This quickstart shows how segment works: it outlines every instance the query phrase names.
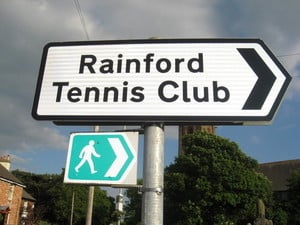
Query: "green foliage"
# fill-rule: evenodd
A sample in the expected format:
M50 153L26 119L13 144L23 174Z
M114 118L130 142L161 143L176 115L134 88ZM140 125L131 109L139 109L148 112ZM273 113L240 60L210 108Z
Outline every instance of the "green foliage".
M288 206L290 215L289 216L289 224L294 225L299 225L300 223L300 178L300 169L298 169L293 172L288 182L289 189L288 190Z
M45 221L40 221L39 220L38 225L51 225L51 224Z
M293 171L289 179L288 180L288 190L284 192L275 192L274 195L274 205L272 214L274 224L287 225L287 224L292 225L299 225L300 223L300 207L299 209L300 201L300 169Z
M40 224L48 224L46 223L62 225L69 224L70 220L72 202L72 198L74 194L73 225L80 225L85 223L86 212L87 208L88 186L82 185L63 184L63 173L59 175L55 174L44 174L38 175L17 170L12 172L17 177L26 185L26 191L32 195L36 200L35 209L36 217L39 217ZM104 225L111 223L111 216L114 209L113 199L107 196L105 192L98 188L95 188L94 194L93 215L93 224Z
M273 219L273 224L283 225L287 225L289 224L288 221L289 215L288 217L288 212L281 208L274 208Z
M175 163L166 168L165 177L165 224L188 225L198 224L196 225L207 224L213 225L222 224L247 224L247 222L254 220L256 213L256 203L258 198L263 199L267 206L271 201L271 191L269 181L261 174L255 172L259 164L253 159L247 156L239 149L238 145L226 139L210 134L200 132L188 135L183 138L183 144L186 154L180 156L176 159Z
M93 217L92 224L102 225L106 225L112 223L110 222L114 221L112 215L113 217L114 210L115 212L114 198L110 197L107 197L106 192L105 192L98 188L95 188L94 197Z
M124 208L126 213L126 225L137 225L141 223L141 217L142 199L142 195L139 193L138 192L137 188L129 188L128 190L127 188L126 195L127 197L130 201L126 204ZM138 186L142 184L142 180L140 178L137 182Z
M282 197L284 196L282 192L274 192L273 195L273 205L272 210L268 210L269 213L270 211L270 214L268 218L272 218L273 224L286 225L288 224L288 220L287 203L287 199L286 197Z

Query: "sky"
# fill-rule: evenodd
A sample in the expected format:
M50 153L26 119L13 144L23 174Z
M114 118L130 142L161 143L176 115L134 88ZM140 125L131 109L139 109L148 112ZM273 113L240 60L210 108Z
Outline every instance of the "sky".
M79 0L81 10L79 14L73 0L2 0L0 4L0 145L0 155L10 155L12 159L11 169L18 169L39 174L48 173L60 173L65 166L69 137L71 132L92 131L93 127L85 126L56 126L50 121L37 121L32 118L31 112L43 47L50 42L98 40L145 39L152 37L171 38L256 38L263 40L293 78L280 107L271 125L259 126L217 126L217 134L237 143L243 152L261 163L285 160L300 159L300 151L299 147L300 133L298 129L300 122L300 38L299 20L300 0L267 0L263 1L257 0L209 0L154 0L150 1L140 0L129 0L125 1L111 0ZM165 165L173 162L177 154L178 142L178 131L177 126L165 126ZM123 129L119 127L100 127L103 130ZM139 146L140 154L143 147L143 136L141 136ZM140 172L142 167L142 159L141 154L138 161Z

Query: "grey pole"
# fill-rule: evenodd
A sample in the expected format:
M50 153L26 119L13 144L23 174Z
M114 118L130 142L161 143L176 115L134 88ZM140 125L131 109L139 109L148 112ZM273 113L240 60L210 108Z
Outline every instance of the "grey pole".
M93 204L94 194L94 186L89 186L88 201L87 212L86 217L86 221L85 225L91 225L92 223ZM94 129L95 132L99 132L100 130L100 126L95 126Z
M142 201L142 225L163 225L163 196L164 162L164 128L163 124L153 124L145 126L144 141L144 155L143 178L143 186L142 190L143 194Z
M74 207L75 193L73 189L72 196L71 211L70 221L70 225L73 225L73 215Z
M93 207L94 191L94 186L89 186L88 199L88 205L87 210L86 221L85 225L91 225L92 223L92 215Z

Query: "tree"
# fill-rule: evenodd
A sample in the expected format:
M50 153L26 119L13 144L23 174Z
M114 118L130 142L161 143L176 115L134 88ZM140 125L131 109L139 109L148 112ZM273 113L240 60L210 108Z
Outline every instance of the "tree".
M292 175L291 176L288 181L288 188L289 186L288 193L288 199L289 217L289 224L293 225L297 225L300 224L300 207L299 209L300 201L300 169L293 171Z
M141 220L142 204L142 194L138 193L138 190L135 188L130 188L126 190L126 195L129 200L128 204L125 205L124 210L125 208L126 225L136 225L141 224ZM142 184L142 179L138 179L137 184L140 185Z
M92 224L103 225L111 224L114 221L113 214L115 210L114 198L110 197L107 196L106 192L98 188L95 188L94 197L93 213L93 217Z
M60 175L54 174L44 174L38 175L17 170L12 173L21 180L26 185L26 189L36 200L35 212L40 219L40 221L47 222L60 225L69 224L71 211L72 199L74 193L74 197L73 224L76 225L84 224L86 215L87 206L88 186L75 184L67 184L63 183L63 171ZM98 188L95 188L94 196L93 219L93 224L103 225L111 223L111 216L114 210L114 200L107 196L106 192Z
M179 225L208 224L212 225L223 224L246 224L254 220L256 213L256 203L259 198L263 200L267 206L271 201L271 186L268 180L263 175L256 172L258 164L255 160L245 155L239 148L237 144L228 140L215 135L201 132L183 136L183 144L186 154L180 156L174 161L176 162L165 169L165 215L164 219L166 224Z
M276 190L273 194L273 200L274 204L273 205L271 214L273 219L272 219L274 224L285 225L289 224L288 223L288 217L289 217L287 209L288 209L287 204L287 199L286 197L282 197L284 196L283 192L276 192Z

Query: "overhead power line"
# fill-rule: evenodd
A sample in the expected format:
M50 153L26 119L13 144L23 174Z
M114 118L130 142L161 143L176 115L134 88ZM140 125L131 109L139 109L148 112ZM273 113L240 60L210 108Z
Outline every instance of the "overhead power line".
M85 21L81 8L79 1L80 0L73 0L76 8L76 10L80 19L81 24L85 35L88 41L89 40L90 40L86 25ZM276 57L280 58L281 57L285 57L296 56L300 55L300 52L296 52L298 53L294 53L278 55ZM300 77L298 76L293 76L296 77Z
M89 36L85 22L84 17L82 13L82 11L80 5L79 0L74 0L74 2L77 12L79 16L82 27L84 32L87 39L88 40L90 40Z
M88 40L90 40L86 25L85 21L81 8L79 1L80 0L73 0L79 17L80 19L81 24L84 32L87 39ZM294 53L278 55L275 57L284 57L295 56L300 55L300 52L296 52L298 53Z
M277 55L277 57L284 57L295 56L300 55L300 53L289 53L291 54L287 54Z

